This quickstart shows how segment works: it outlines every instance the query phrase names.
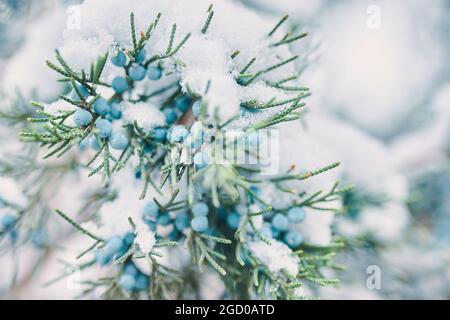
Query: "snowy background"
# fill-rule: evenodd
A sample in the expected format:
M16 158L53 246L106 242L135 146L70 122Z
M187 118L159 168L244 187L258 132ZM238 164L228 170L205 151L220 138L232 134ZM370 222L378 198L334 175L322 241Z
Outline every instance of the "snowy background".
M287 167L293 159L306 166L320 162L341 161L342 167L330 180L337 178L356 185L354 198L349 199L348 209L355 215L338 217L333 231L337 235L352 240L354 245L340 255L340 261L348 269L335 275L343 279L339 288L326 288L316 293L323 298L362 299L419 298L447 299L450 293L450 65L447 60L450 53L450 45L448 41L450 2L443 0L362 1L292 0L274 1L264 0L237 1L264 17L276 19L289 13L291 26L310 33L307 39L295 45L302 58L297 67L303 69L302 80L314 92L308 101L308 115L281 138L281 157ZM17 90L25 100L48 100L61 88L53 72L45 66L45 60L53 56L53 49L62 45L63 29L77 28L77 21L72 20L78 1L60 1L0 0L0 109L10 104ZM42 285L59 266L58 261L76 251L80 245L75 235L69 237L56 222L55 238L62 237L61 246L71 250L50 252L36 274L31 262L20 274L21 285L7 296L16 298L69 298L74 295L64 282L43 289ZM69 198L67 190L58 189L59 197L51 197L60 208L77 208L77 198L89 192L76 187ZM9 128L0 127L2 155L21 148ZM381 288L372 289L367 284L369 266L380 267ZM0 294L2 294L2 279L14 266L6 256L0 259ZM13 193L10 181L4 179L0 186L0 193ZM69 181L82 185L81 177L68 177ZM368 201L355 209L352 204ZM297 132L303 133L303 139L296 139Z

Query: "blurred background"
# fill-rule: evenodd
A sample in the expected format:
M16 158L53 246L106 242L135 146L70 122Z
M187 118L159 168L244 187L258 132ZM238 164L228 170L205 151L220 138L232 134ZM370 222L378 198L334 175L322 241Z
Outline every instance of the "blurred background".
M342 163L340 179L357 187L344 197L344 209L337 219L334 232L348 244L338 259L347 268L335 275L343 280L337 288L323 288L312 293L328 299L448 299L450 294L450 73L448 33L450 29L450 0L351 1L309 0L235 0L244 6L270 17L290 16L290 28L309 32L307 39L294 45L302 57L297 66L302 72L302 81L314 92L308 101L309 112L303 121L305 129L317 146L331 151ZM62 89L56 81L56 75L45 66L45 60L53 56L53 50L62 40L62 29L70 27L73 6L82 1L0 0L0 112L15 109L18 117L26 113L29 100L52 101ZM54 253L33 248L20 255L0 250L0 296L19 298L70 298L72 293L57 285L43 288L42 284L55 269L56 262L43 263ZM14 118L3 121L0 127L0 140L2 169L12 154L25 152L16 137L17 129ZM43 195L50 203L82 209L82 205L72 193L70 201L61 190L62 198L49 191ZM66 235L68 231L57 223L50 237L61 240L61 247L75 246L76 240ZM10 196L22 200L11 179L3 177L0 186L0 209L2 197ZM70 191L84 198L89 190ZM15 289L10 289L11 271L14 275ZM369 277L379 272L378 282ZM69 181L78 181L79 177L68 177ZM35 225L43 223L39 218Z

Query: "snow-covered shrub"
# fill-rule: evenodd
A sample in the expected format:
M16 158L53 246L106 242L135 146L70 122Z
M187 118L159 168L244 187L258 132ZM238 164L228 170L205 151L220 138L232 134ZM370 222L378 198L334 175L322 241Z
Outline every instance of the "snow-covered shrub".
M148 297L153 298L188 297L211 272L199 273L205 266L215 271L223 284L217 286L216 296L248 298L298 298L303 294L299 287L309 283L334 283L335 279L326 279L320 271L322 266L334 266L329 262L339 244L332 241L333 212L340 207L340 195L349 189L320 176L338 165L331 156L300 135L298 119L309 91L300 81L294 63L297 58L290 50L289 44L302 39L306 34L283 34L285 18L278 21L264 18L241 6L227 1L195 2L144 0L126 3L112 0L107 2L85 1L81 6L80 30L65 30L54 61L49 58L47 65L73 90L51 103L32 102L37 111L29 117L30 126L19 134L23 141L39 143L45 159L39 165L65 163L69 169L91 178L91 183L78 185L84 190L98 186L78 215L67 203L49 204L58 214L92 241L80 255L79 269L90 270L85 294L101 291L104 297ZM259 160L271 160L271 156L261 155L258 150L275 139L280 130L280 165L276 172L266 170ZM57 190L68 194L73 184L59 182Z

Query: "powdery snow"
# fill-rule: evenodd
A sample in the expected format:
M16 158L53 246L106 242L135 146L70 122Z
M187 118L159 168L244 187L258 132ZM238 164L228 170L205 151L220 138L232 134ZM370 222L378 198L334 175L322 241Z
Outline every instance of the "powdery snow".
M138 245L140 249L144 254L148 254L153 248L156 242L155 235L148 227L147 225L140 223L136 225L136 236L135 241Z
M81 17L82 29L65 31L63 44L60 49L67 61L76 68L87 68L96 57L110 50L115 43L125 47L130 46L129 12L134 12L138 32L147 28L148 24L154 20L158 12L162 13L160 21L146 49L149 55L164 53L168 43L169 36L173 23L177 23L177 35L175 39L175 45L189 32L193 35L174 58L182 62L180 73L183 90L189 88L202 95L212 108L216 108L225 120L239 113L239 105L244 96L265 101L269 95L266 87L254 87L247 92L234 80L234 75L241 70L254 56L257 60L248 72L254 72L265 69L293 56L287 45L269 48L269 44L280 38L281 33L270 39L266 36L276 23L276 19L261 17L243 6L229 1L215 1L203 0L192 2L169 0L142 0L130 2L111 0L101 2L89 0L81 4ZM278 79L294 73L294 64L288 64L256 80L255 85L264 80ZM206 19L208 6L213 3L215 13L207 34L202 34L201 30ZM109 80L118 73L117 68L108 62L105 69L105 78ZM231 59L231 54L238 49L240 53L235 59ZM165 62L164 67L171 68L173 62ZM205 92L208 82L210 86L206 96ZM245 32L241 31L245 22ZM119 14L116 8L121 8Z
M67 19L67 15L64 7L59 5L49 10L34 22L30 23L26 29L24 42L9 61L8 59L3 76L3 81L5 92L12 95L17 89L26 97L32 97L35 99L54 99L61 91L63 87L60 83L56 82L58 75L46 65L45 61L54 58L54 49L59 45L62 38L62 31L65 27Z
M122 110L122 115L125 123L133 124L135 121L139 127L143 129L147 132L156 127L165 125L165 121L164 114L160 111L158 107L147 103L137 103L133 104L131 103L125 102L121 104Z
M272 240L270 246L263 242L250 242L248 245L250 249L253 253L270 271L274 273L278 273L284 271L293 276L295 276L298 272L299 258L293 254L292 250L286 245L278 241Z

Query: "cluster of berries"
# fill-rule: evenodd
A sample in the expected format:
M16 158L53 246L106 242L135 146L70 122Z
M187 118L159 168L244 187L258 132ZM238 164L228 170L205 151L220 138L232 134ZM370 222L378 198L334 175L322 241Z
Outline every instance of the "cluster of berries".
M130 261L125 264L121 275L118 281L119 286L126 290L130 292L135 291L143 291L147 290L149 284L149 280L148 276L142 273L135 265L135 264Z
M303 238L301 234L296 230L292 227L296 224L303 222L306 216L305 210L301 207L293 207L288 210L286 214L280 212L273 215L268 221L264 222L261 232L266 238L271 239L275 239L279 240L283 242L292 248L296 248L303 243Z
M113 260L121 257L126 254L134 242L135 236L133 233L129 232L122 237L120 236L115 236L110 239L106 242L105 246L95 251L95 259L97 263L103 266L110 264Z
M115 102L110 103L103 97L99 96L93 100L91 112L85 109L79 108L74 112L74 123L80 127L85 127L91 124L94 118L93 113L96 115L95 126L98 133L98 137L101 139L109 139L111 147L118 150L122 150L126 148L129 142L128 137L121 131L114 132L113 130L112 121L122 118L122 113L119 104ZM84 148L88 145L97 150L99 146L97 139L93 136L88 137L90 138L84 140L80 143L80 147ZM90 95L89 91L82 85L78 85L78 92L82 94L84 99L88 99ZM79 94L74 89L71 94L72 99Z
M134 60L128 69L128 79L122 76L118 76L114 78L111 84L112 88L117 94L121 94L127 91L131 88L130 83L132 81L142 81L147 75L147 78L154 81L159 80L162 76L162 68L158 66L148 66L144 63L146 56L146 52L144 48L134 57ZM126 67L128 63L127 57L122 51L118 50L115 55L111 58L111 62L118 67Z

